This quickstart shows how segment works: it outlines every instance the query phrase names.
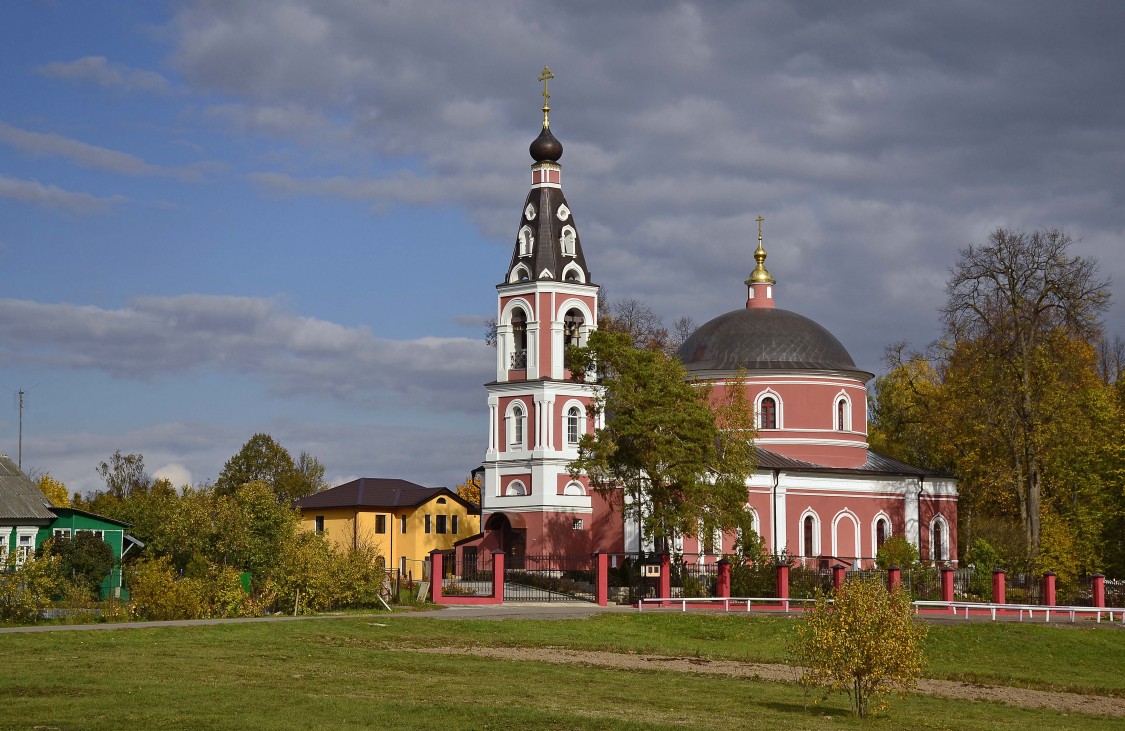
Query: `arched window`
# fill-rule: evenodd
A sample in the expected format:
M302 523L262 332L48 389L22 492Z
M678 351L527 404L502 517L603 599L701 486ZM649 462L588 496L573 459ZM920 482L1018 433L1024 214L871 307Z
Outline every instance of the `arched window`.
M767 396L760 401L759 428L764 429L777 429L777 401L772 397Z
M564 269L563 280L567 282L583 282L584 280L583 275L580 268L572 262Z
M569 444L576 445L578 442L583 430L581 428L582 413L580 408L576 406L572 406L567 413L567 440Z
M566 312L563 319L564 333L564 345L565 347L582 345L580 341L582 328L584 325L584 316L578 309L572 308Z
M511 367L514 370L522 370L527 368L527 316L522 308L514 308L511 319L513 342L513 347Z
M564 226L561 236L561 240L562 254L566 256L575 256L576 242L576 233L573 227L569 226Z
M806 515L803 520L803 556L808 557L816 556L816 521L813 515Z
M885 518L881 517L876 520L875 527L876 552L882 548L887 540L890 536L890 526L889 521Z
M525 414L522 406L518 402L511 408L511 438L510 440L512 445L522 447L524 443Z
M520 229L518 236L519 250L519 257L531 256L534 240L530 227L525 226Z
M850 424L848 423L847 412L847 401L841 398L837 401L836 416L837 425L836 427L838 431L846 431L850 430Z
M523 483L519 480L514 480L507 484L505 492L505 496L522 496L527 495L527 490Z
M949 547L948 526L943 517L939 515L932 520L930 527L930 558L935 561L941 561L948 560L949 556Z
M585 490L581 484L577 482L569 482L564 489L564 495L573 496L582 496L586 494Z

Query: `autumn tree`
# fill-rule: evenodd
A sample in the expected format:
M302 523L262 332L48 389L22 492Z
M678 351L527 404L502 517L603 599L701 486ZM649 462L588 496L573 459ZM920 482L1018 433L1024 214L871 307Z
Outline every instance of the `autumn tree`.
M922 642L926 634L926 627L915 619L909 596L900 588L891 593L876 579L852 579L830 595L821 593L798 627L793 652L796 663L804 669L800 682L805 685L846 692L851 700L855 715L862 718L883 706L883 697L890 691L904 692L914 687L921 672L923 656Z
M287 505L295 500L325 489L326 485L323 478L325 469L316 458L303 451L296 463L289 452L268 434L259 433L252 436L243 446L239 452L227 461L214 486L216 492L221 495L232 495L239 486L256 481L264 482L274 491L277 501Z
M53 477L48 473L43 473L36 482L37 486L55 507L69 507L71 504L71 499L66 485L62 482Z
M986 245L963 248L947 285L947 302L942 310L948 342L954 347L969 341L974 347L966 354L996 379L990 397L996 428L1004 432L1014 490L1030 556L1039 553L1044 460L1043 424L1049 417L1043 391L1036 381L1043 346L1053 334L1092 343L1101 335L1101 314L1107 309L1110 297L1108 282L1099 278L1097 261L1071 255L1072 237L1058 230L1027 232L999 229L992 233Z
M104 461L97 466L96 470L100 477L105 481L107 493L114 498L122 499L137 493L147 491L153 481L146 471L144 463L143 455L131 453L123 456L120 450L116 450L108 462Z
M101 538L88 531L81 531L72 536L62 535L53 537L40 548L40 555L57 556L62 575L93 596L98 596L102 582L116 563L113 549Z
M638 349L628 334L598 330L590 336L588 346L573 353L577 370L601 373L595 411L605 416L605 426L580 438L578 458L568 466L572 475L587 474L592 489L618 502L626 517L639 520L644 535L651 536L659 548L675 535L697 535L701 522L707 529L732 530L742 523L746 496L745 482L755 466L751 441L754 435L752 412L740 388L731 388L713 409L709 387L691 384L682 365L659 349Z
M481 501L481 482L480 478L470 475L465 482L459 485L455 489L456 493L463 499L469 502L479 505Z

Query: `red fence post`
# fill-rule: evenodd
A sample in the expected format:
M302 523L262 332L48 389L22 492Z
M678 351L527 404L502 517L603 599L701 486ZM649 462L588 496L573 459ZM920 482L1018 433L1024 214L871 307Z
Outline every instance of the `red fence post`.
M503 603L505 579L505 556L503 550L495 550L493 553L493 590L492 597L499 603Z
M846 567L839 564L837 564L832 567L832 575L833 587L837 592L843 587L846 576Z
M608 605L608 554L599 551L594 553L595 567L595 596L596 604L603 607Z
M663 552L660 556L660 598L671 598L671 567L670 554Z
M1043 576L1043 590L1042 603L1047 606L1056 606L1056 574L1052 571L1046 571Z
M778 599L789 599L789 564L779 563L776 567L776 594Z
M887 588L889 592L893 592L901 587L901 570L898 566L893 566L888 569L886 580L887 582Z
M1002 604L1006 603L1006 592L1005 573L1004 569L997 568L993 570L992 603L998 604Z
M443 555L440 551L435 550L430 553L431 565L430 577L431 585L430 589L431 601L436 604L442 604Z
M955 600L954 593L954 569L947 567L941 567L940 572L941 595L943 602L952 602Z
M887 571L886 583L888 591L892 592L901 588L901 569L897 566L891 566Z
M1100 573L1094 573L1091 579L1093 607L1103 608L1106 606L1105 593L1105 575Z
M729 598L731 595L731 570L729 560L724 558L717 562L718 571L717 578L717 596L720 598Z

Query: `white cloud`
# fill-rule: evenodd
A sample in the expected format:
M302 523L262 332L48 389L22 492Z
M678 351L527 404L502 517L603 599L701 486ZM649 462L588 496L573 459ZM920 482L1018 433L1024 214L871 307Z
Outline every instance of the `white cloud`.
M207 163L186 167L164 167L151 164L132 154L93 145L52 133L39 133L22 129L0 122L0 141L29 154L63 157L81 166L134 176L157 175L168 175L186 179L197 179L203 170L215 165Z
M188 468L181 464L173 462L165 465L153 471L152 476L157 479L164 479L170 482L173 486L178 488L187 485L193 485L192 473Z
M112 63L102 56L86 56L70 62L54 62L40 67L36 70L43 75L54 78L89 82L105 87L116 88L126 91L134 91L160 93L168 93L171 89L171 83L163 76L155 72L139 69L135 69L119 63Z
M350 327L288 312L275 300L245 297L187 295L172 297L142 297L120 310L0 298L0 365L99 371L121 378L149 381L187 372L216 371L262 378L274 394L310 397L327 395L347 403L369 403L399 400L437 410L479 409L478 385L486 380L494 357L481 338L448 338L426 337L407 341L376 338L367 327Z
M69 191L53 185L40 183L33 180L23 180L0 175L0 197L76 214L91 214L104 213L115 205L122 204L128 200L125 196L117 195L99 197L88 193Z

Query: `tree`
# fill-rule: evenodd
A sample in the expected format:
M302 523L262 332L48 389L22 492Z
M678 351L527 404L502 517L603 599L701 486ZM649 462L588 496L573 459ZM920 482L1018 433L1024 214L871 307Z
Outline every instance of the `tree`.
M92 595L98 595L103 581L112 569L116 561L112 548L103 540L89 531L79 531L73 536L60 535L52 538L40 548L40 553L58 557L60 569L63 575Z
M287 505L295 500L317 492L326 486L323 477L325 469L317 460L306 452L302 452L299 461L295 463L288 451L267 434L259 433L252 436L243 446L241 450L227 461L214 486L218 495L232 495L239 486L256 481L265 482L274 491L277 501Z
M55 507L68 507L72 504L67 487L64 483L54 478L48 473L44 473L36 482L37 486Z
M1100 314L1109 306L1109 282L1099 279L1097 261L1070 255L1073 240L1065 233L1051 229L1029 233L1000 228L991 234L987 245L962 249L947 286L948 301L942 310L947 338L953 347L969 341L974 346L965 353L996 379L990 405L996 424L1008 443L1012 481L1030 557L1039 553L1044 464L1042 425L1048 415L1035 380L1042 345L1053 332L1091 343L1101 336Z
M463 484L458 485L455 490L460 497L469 502L479 505L481 501L481 483L480 479L470 475Z
M914 569L920 565L918 547L902 536L891 536L885 541L883 546L877 551L876 560L876 567L884 570L895 566L901 569Z
M120 450L116 450L108 462L101 462L95 470L105 481L108 494L117 499L122 499L139 492L146 492L152 484L152 478L146 473L143 456L139 454L122 455Z
M798 626L794 652L796 662L805 669L799 682L806 685L823 687L828 691L846 691L851 701L855 715L862 718L882 706L881 697L893 690L902 692L913 688L920 674L923 656L922 643L927 629L915 619L909 596L901 589L890 592L876 579L852 579L831 595L819 593L815 605Z
M732 530L742 523L746 493L745 481L754 469L752 412L740 387L730 389L714 410L710 404L711 388L691 384L681 363L658 349L636 349L629 335L599 330L590 335L588 347L573 352L577 371L588 373L595 362L602 377L594 411L605 416L605 426L580 438L578 458L568 466L572 476L587 475L592 489L619 503L626 517L639 519L644 535L652 536L660 548L674 535L697 535L702 522L705 529Z

